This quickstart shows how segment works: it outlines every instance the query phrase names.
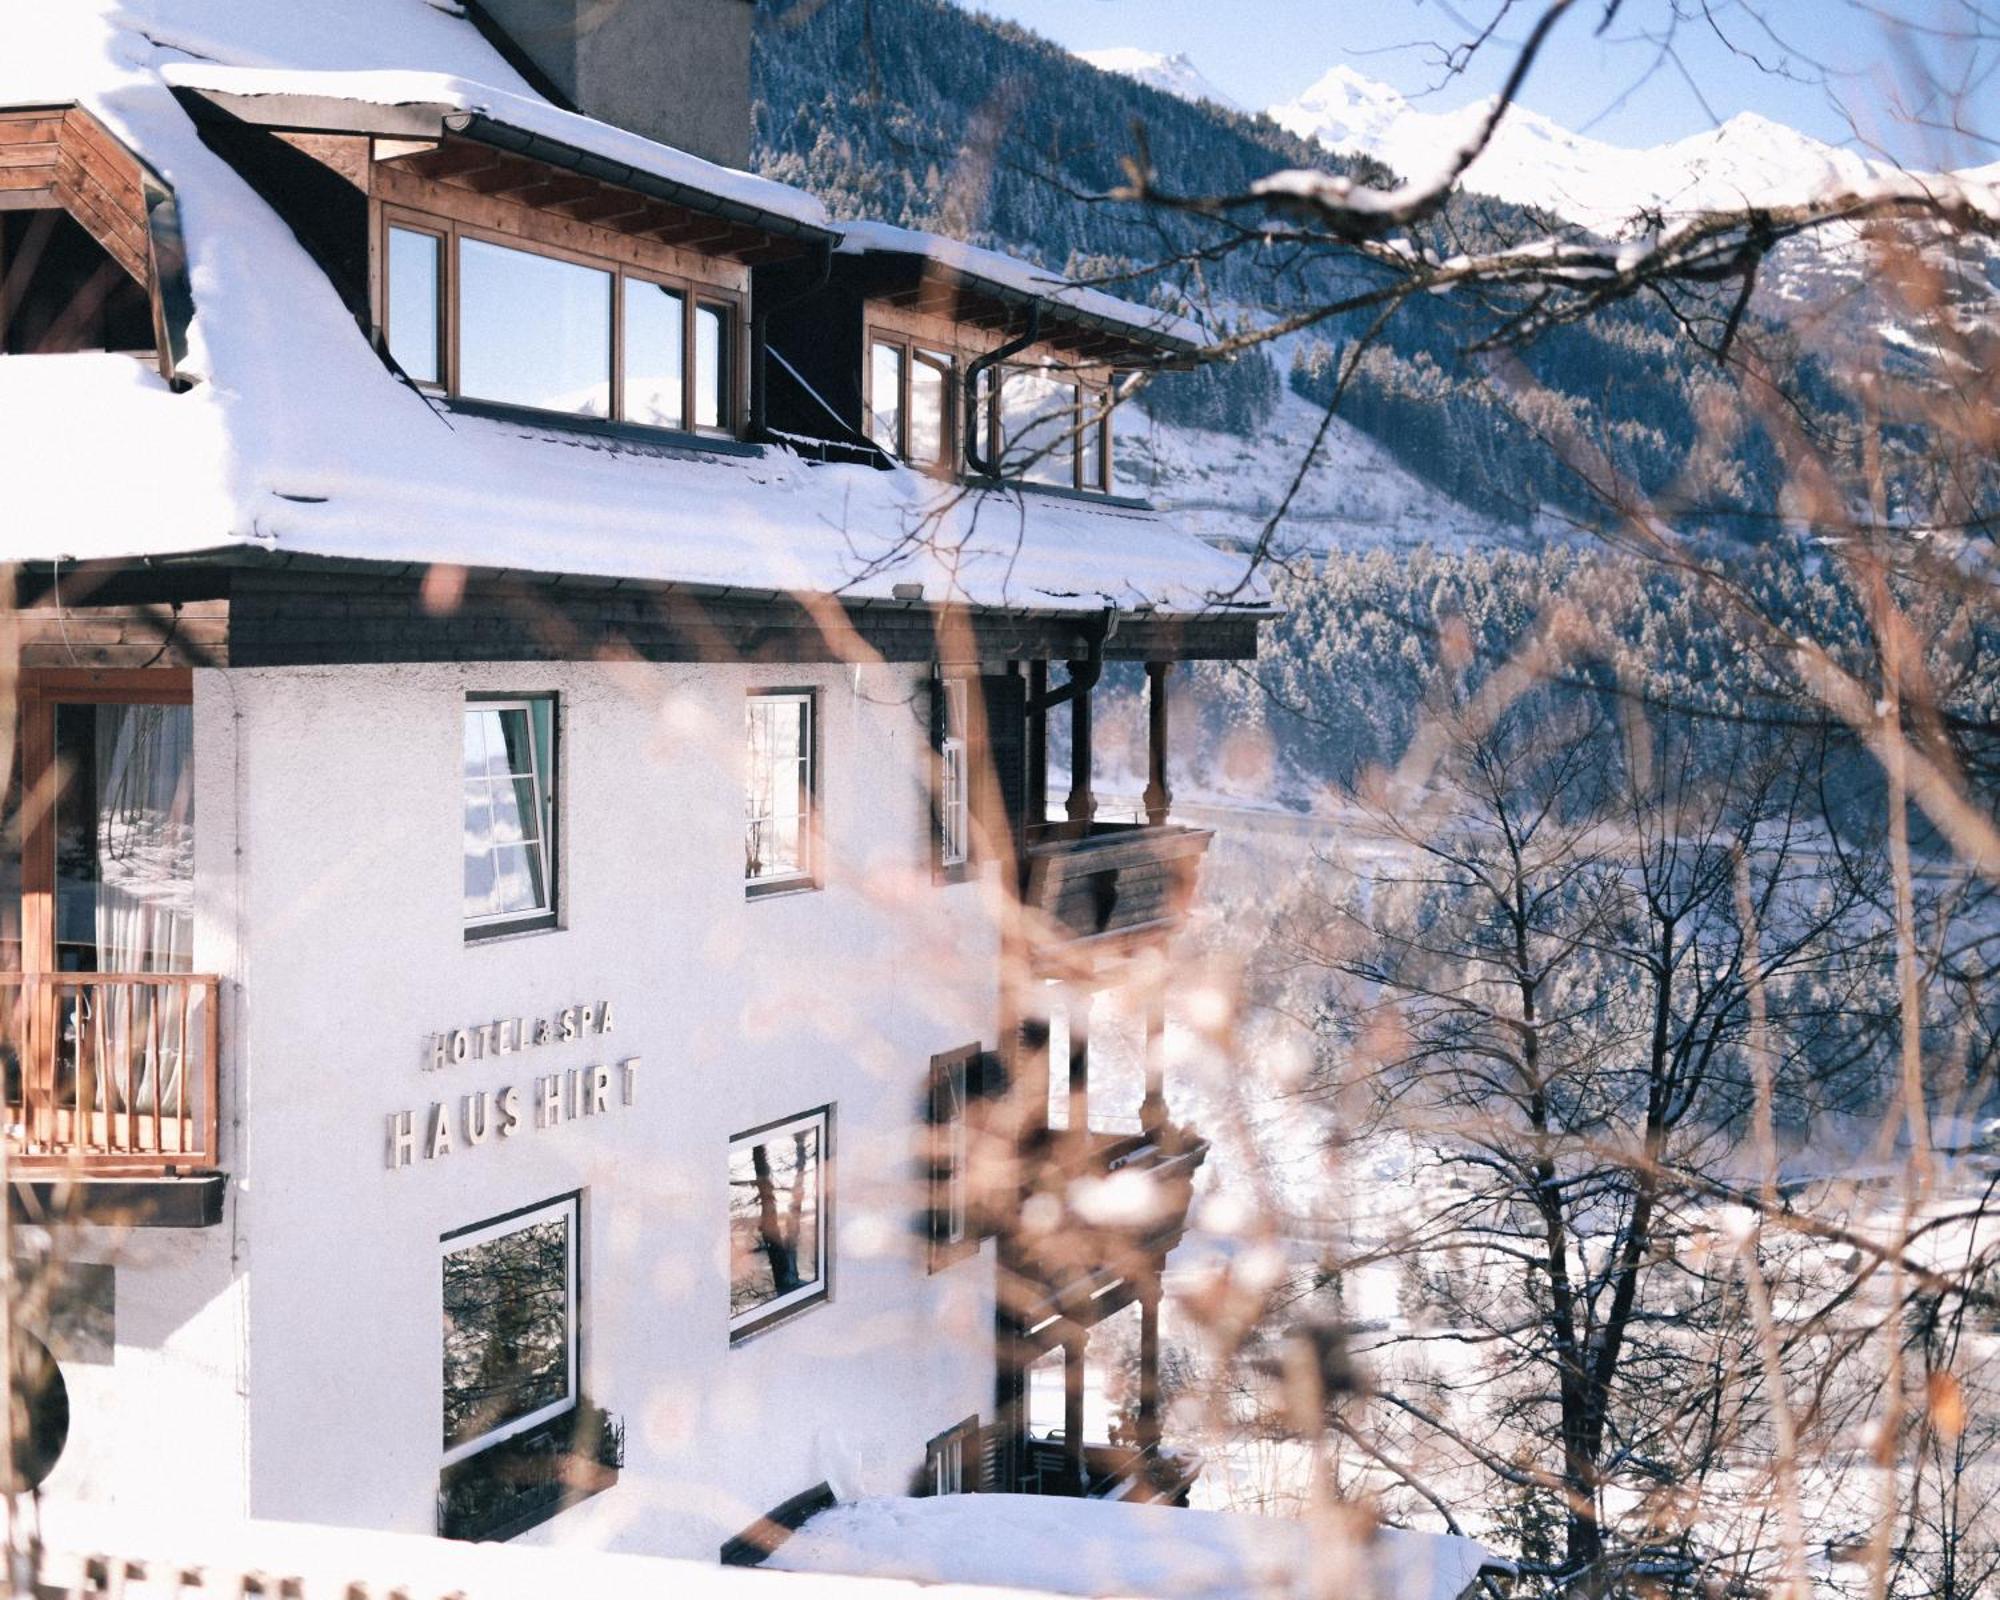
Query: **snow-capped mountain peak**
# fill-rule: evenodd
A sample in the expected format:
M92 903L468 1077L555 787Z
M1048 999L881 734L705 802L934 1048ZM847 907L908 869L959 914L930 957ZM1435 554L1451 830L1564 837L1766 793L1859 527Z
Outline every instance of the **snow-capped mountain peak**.
M1523 106L1513 105L1465 177L1469 189L1540 207L1599 231L1615 232L1643 211L1683 212L1794 200L1831 185L1857 185L1886 169L1851 151L1830 146L1752 111L1741 112L1712 129L1643 150L1619 146L1572 132ZM1372 154L1416 185L1430 181L1475 135L1491 108L1490 98L1447 110L1421 109L1397 91L1342 64L1333 68L1293 101L1270 108L1270 115L1285 128L1334 150Z
M1132 47L1111 47L1079 52L1080 58L1100 70L1126 77L1192 102L1208 102L1227 110L1240 111L1242 107L1208 80L1184 53L1169 54Z

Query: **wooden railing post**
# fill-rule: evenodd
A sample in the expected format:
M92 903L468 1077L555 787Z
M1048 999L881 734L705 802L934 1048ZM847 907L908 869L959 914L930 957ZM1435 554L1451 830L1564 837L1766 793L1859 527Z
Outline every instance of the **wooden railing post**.
M1148 661L1146 665L1148 684L1148 780L1144 794L1144 803L1149 824L1156 827L1167 823L1172 798L1168 778L1168 738L1169 716L1167 681L1171 663L1163 661Z
M1071 1495L1081 1496L1086 1493L1088 1485L1085 1431L1085 1406L1087 1333L1079 1328L1068 1335L1064 1343L1064 1374L1065 1378L1064 1441L1066 1488Z
M1067 804L1067 816L1070 823L1085 831L1095 817L1096 803L1092 785L1093 769L1091 691L1086 685L1095 680L1095 663L1071 661L1068 665L1072 682L1076 686L1070 700L1071 718L1071 784Z
M1140 1289L1139 1389L1136 1422L1137 1443L1143 1452L1156 1452L1162 1441L1160 1394L1160 1331L1159 1320L1161 1296L1159 1279L1155 1273Z

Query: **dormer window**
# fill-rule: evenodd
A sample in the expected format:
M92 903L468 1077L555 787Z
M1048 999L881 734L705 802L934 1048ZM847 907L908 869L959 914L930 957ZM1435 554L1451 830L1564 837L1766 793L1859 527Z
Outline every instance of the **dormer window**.
M391 212L386 219L381 317L384 342L391 358L412 382L465 401L666 430L733 433L737 424L735 342L741 323L741 302L730 292L574 252L504 240L449 220Z

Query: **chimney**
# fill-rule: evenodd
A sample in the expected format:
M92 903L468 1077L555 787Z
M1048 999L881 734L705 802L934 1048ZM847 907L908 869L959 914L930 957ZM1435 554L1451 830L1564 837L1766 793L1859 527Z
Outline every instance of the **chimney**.
M585 114L732 168L748 167L751 141L750 57L754 0L475 0L466 7L483 31L533 83Z

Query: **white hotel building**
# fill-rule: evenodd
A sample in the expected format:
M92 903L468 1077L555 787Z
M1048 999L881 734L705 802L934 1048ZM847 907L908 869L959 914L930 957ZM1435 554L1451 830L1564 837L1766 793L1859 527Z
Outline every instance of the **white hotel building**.
M0 546L13 590L0 657L15 717L0 860L6 1117L21 1325L53 1355L37 1468L50 1499L484 1538L583 1538L623 1550L737 1559L830 1496L980 1488L1177 1496L1189 1469L1159 1437L1158 1280L1206 1145L1172 1120L1158 1076L1161 949L1180 923L1207 835L1167 821L1165 686L1176 661L1253 655L1265 592L1116 483L1107 399L1114 372L1190 351L1197 328L950 241L831 220L809 196L749 175L745 0L629 0L632 35L561 54L542 43L577 3L22 0L0 18ZM1112 660L1146 662L1154 708L1145 822L1099 821L1091 788L1090 691ZM1144 1105L1092 1106L1085 995L1111 982L1151 984L1154 1045ZM1137 1318L1142 1380L1116 1440L1083 1438L1083 1362L1093 1326ZM1070 1209L1077 1179L1144 1174L1156 1203L1100 1228ZM1061 1437L1030 1423L1026 1367L1066 1366ZM1052 718L1072 730L1067 800L1044 783ZM1050 1015L1066 1040L1051 1097Z

